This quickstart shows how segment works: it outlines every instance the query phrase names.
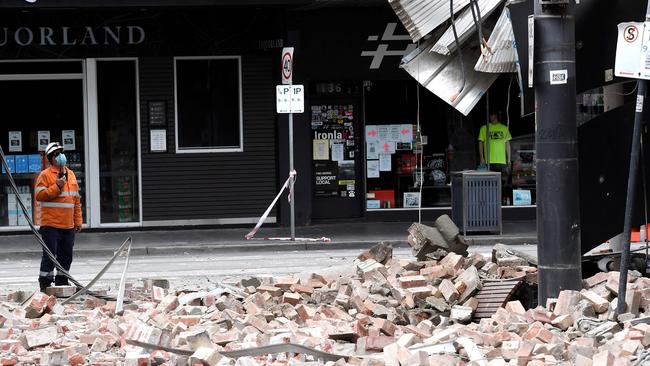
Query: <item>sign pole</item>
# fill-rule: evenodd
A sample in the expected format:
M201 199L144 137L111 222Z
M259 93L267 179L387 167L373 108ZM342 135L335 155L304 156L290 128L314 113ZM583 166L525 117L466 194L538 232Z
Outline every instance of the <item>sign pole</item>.
M639 79L638 84L635 114L630 160L627 188L626 204L625 208L623 234L623 246L621 250L621 257L619 277L619 281L623 281L619 286L619 293L615 315L623 314L626 307L626 294L628 273L630 262L630 237L634 204L636 196L640 146L641 142L641 132L644 114L644 108L647 85L646 79ZM647 5L643 35L647 32L648 21L650 23L650 1ZM648 224L644 222L643 225Z
M295 176L290 183L290 220L291 240L295 242L295 199L294 188ZM293 113L289 113L289 166L290 172L294 172L294 153L293 130Z
M281 65L282 77L282 83L289 86L289 114L288 118L289 148L289 172L292 177L289 188L290 210L290 219L291 241L295 241L295 196L294 191L295 175L293 175L294 169L294 153L293 130L293 108L290 103L294 100L294 92L292 80L293 68L293 47L285 47L282 51Z

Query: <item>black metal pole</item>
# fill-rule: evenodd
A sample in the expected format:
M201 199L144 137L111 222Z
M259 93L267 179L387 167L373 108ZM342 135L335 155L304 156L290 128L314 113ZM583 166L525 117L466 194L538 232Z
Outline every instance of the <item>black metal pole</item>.
M539 277L538 295L540 304L544 304L548 298L557 297L560 291L567 289L576 290L581 289L581 260L577 144L575 64L575 34L574 17L570 15L566 4L542 5L536 0L534 22L534 76L536 112L537 196L537 214Z
M632 215L636 191L638 172L640 144L641 128L644 106L644 101L646 93L646 80L639 80L638 85L636 109L635 115L631 149L626 202L623 233L623 238L619 279L619 284L616 314L621 314L625 312L626 305L625 301L628 272L630 261L630 238ZM650 13L650 1L648 12ZM648 13L645 18L648 19Z

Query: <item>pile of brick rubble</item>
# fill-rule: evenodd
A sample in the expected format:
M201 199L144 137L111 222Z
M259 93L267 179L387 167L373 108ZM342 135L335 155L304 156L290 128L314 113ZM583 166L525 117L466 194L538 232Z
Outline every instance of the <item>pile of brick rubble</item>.
M471 322L479 303L475 296L486 280L517 278L534 285L536 272L532 259L501 246L495 249L490 260L478 254L462 255L466 246L462 237L446 229L450 226L440 222L434 227L412 226L408 237L418 261L393 259L391 247L380 244L363 253L349 265L350 271L313 273L305 277L245 278L236 285L209 289L169 289L166 280L147 279L139 286L129 286L125 295L133 301L126 305L123 315L115 315L115 304L93 298L63 306L53 296L37 293L26 299L21 291L6 294L0 304L0 365L233 365L290 365L331 364L408 366L415 365L629 365L643 362L650 339L650 316L644 315L650 308L650 280L632 272L629 278L626 313L615 318L618 272L600 273L585 280L583 291L562 291L558 299L552 299L544 306L526 310L520 301L511 301L489 318ZM231 358L222 355L230 351L284 343L298 344L342 357L335 361L324 361L312 356L287 352Z

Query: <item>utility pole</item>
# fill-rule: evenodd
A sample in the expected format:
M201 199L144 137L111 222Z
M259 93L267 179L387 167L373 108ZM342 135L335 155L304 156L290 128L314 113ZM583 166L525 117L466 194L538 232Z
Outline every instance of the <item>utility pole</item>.
M561 290L581 290L581 259L576 109L575 32L575 19L569 12L569 0L535 0L534 19L534 78L536 113L537 215L539 277L539 304L545 304L547 299L557 297Z

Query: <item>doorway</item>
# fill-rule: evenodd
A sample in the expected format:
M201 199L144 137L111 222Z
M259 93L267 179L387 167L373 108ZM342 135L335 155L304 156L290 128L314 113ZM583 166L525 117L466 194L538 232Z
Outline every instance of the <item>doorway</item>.
M49 142L57 141L63 145L68 159L68 167L76 174L81 198L83 222L87 222L87 190L85 129L85 97L83 63L79 60L54 62L35 61L25 62L0 62L0 99L3 103L3 115L0 127L0 140L11 171L16 182L20 197L26 206L35 223L39 224L40 205L34 201L34 185L40 171L48 166L44 153L45 148ZM10 187L8 177L3 173L0 182L2 189L0 196L0 230L11 230L28 225L18 205L18 198Z
M361 119L361 86L359 82L315 82L310 85L311 104L310 117L312 140L313 197L312 204L312 219L341 219L362 217L363 213L364 192L362 124Z
M40 171L49 166L44 154L45 146L50 142L59 141L64 147L70 168L78 178L84 225L90 227L141 226L140 143L139 139L138 68L137 59L125 59L43 60L0 60L0 97L3 102L3 121L0 125L0 140L22 199L35 223L39 224L39 205L34 200L34 185ZM19 209L16 195L9 187L8 178L3 173L0 177L0 231L25 230L29 225Z

